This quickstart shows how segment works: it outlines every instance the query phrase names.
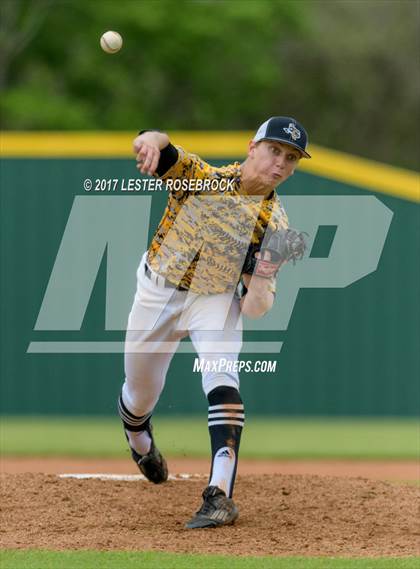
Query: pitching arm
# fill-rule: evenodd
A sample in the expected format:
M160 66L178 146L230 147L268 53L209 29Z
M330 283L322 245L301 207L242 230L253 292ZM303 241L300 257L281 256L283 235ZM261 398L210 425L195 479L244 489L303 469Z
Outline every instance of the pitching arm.
M137 168L143 174L153 175L156 174L161 175L166 171L177 161L178 153L175 147L170 143L169 136L165 133L152 130L147 130L140 133L133 141L133 151L136 156Z

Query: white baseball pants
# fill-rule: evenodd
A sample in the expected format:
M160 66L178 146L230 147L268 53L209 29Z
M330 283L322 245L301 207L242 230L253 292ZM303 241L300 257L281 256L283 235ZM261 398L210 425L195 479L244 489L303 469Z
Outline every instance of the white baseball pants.
M167 372L172 358L177 349L182 338L189 336L199 357L209 362L219 362L221 358L227 361L237 361L242 345L242 321L238 296L230 293L207 295L200 295L187 291L181 291L165 286L165 279L153 272L147 277L145 267L147 254L145 252L137 272L137 289L128 321L125 346L125 381L123 387L123 399L129 411L137 416L142 416L152 411L157 403L164 386ZM202 387L206 395L216 387L224 385L239 389L239 377L237 372L202 371Z

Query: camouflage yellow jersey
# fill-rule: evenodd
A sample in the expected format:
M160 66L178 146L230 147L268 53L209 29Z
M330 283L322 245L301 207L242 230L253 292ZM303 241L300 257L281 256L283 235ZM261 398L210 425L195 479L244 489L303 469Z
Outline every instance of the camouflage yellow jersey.
M148 264L153 270L175 285L199 294L214 294L232 291L238 284L247 251L251 243L261 245L267 230L274 230L288 227L288 219L275 191L267 198L247 195L242 186L240 162L220 167L213 167L196 155L185 152L182 148L169 145L161 154L157 175L166 182L168 193L168 203L148 251ZM271 289L275 291L275 281Z

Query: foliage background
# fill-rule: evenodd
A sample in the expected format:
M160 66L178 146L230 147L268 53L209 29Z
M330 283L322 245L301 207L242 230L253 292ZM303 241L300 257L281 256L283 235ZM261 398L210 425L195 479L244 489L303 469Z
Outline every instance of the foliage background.
M53 0L3 0L1 7L0 51L1 128L13 130L137 130L142 127L188 130L253 130L270 115L294 115L308 128L311 142L416 170L419 166L420 147L418 130L420 82L419 61L419 2L415 0ZM107 28L119 31L125 40L122 52L108 56L99 49L99 37Z

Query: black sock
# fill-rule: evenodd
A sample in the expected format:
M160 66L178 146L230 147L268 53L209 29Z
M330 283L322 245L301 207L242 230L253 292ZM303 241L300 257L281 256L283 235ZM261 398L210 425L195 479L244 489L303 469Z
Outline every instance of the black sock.
M221 386L212 390L208 395L209 408L208 421L212 453L212 464L209 485L216 486L224 490L228 497L232 497L236 471L241 434L244 423L244 407L238 390L232 387Z
M122 398L122 393L118 400L118 412L121 419L124 425L124 428L128 431L137 432L145 430L148 428L152 412L146 414L142 416L137 416L130 412L125 405Z
M128 410L123 401L121 393L118 402L118 412L122 420L124 427L127 440L131 449L135 449L136 453L142 456L148 453L151 447L152 439L148 430L152 413L151 412L142 416L136 416Z

